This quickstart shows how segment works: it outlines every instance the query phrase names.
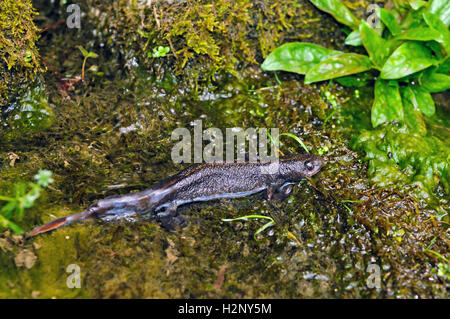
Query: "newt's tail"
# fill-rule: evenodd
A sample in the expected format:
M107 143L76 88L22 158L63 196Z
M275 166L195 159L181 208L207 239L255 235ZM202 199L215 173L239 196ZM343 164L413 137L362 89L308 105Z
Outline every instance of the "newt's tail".
M98 208L94 206L80 213L60 218L51 221L43 225L36 227L29 233L24 237L27 238L33 237L39 234L54 230L61 227L65 226L73 222L87 219L93 217L99 213Z

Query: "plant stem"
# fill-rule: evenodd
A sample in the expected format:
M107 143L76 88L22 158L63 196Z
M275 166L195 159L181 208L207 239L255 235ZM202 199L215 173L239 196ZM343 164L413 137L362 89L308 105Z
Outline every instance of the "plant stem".
M88 57L85 57L82 65L82 74L81 76L83 82L84 80L84 75L85 65L87 58Z

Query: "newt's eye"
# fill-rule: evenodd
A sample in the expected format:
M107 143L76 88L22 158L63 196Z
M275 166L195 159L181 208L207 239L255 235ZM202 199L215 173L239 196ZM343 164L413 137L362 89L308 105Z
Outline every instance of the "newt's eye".
M310 162L309 161L305 163L305 168L306 166L307 170L312 171L314 169L314 165Z

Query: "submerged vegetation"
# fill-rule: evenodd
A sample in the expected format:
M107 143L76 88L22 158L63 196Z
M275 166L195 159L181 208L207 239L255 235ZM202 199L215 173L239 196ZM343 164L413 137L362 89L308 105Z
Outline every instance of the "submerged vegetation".
M38 30L33 21L37 13L33 7L30 0L0 0L0 80L0 112L2 111L8 100L16 94L18 89L25 85L34 78L39 71L42 71L39 60L39 54L36 46L36 42L39 36Z

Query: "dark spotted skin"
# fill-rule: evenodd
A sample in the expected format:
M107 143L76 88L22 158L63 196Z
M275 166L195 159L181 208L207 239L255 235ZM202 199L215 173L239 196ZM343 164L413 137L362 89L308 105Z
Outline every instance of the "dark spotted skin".
M292 155L279 158L278 167L271 163L216 163L196 164L164 180L144 191L104 199L91 206L84 212L55 220L42 226L36 228L27 236L30 237L62 226L72 222L92 217L108 221L123 218L133 219L137 216L154 216L161 221L163 226L168 229L184 224L184 219L177 215L177 209L182 205L196 202L227 198L233 198L242 197L264 191L267 199L281 199L289 195L292 190L293 185L302 179L312 176L319 172L324 162L319 156L311 155Z

